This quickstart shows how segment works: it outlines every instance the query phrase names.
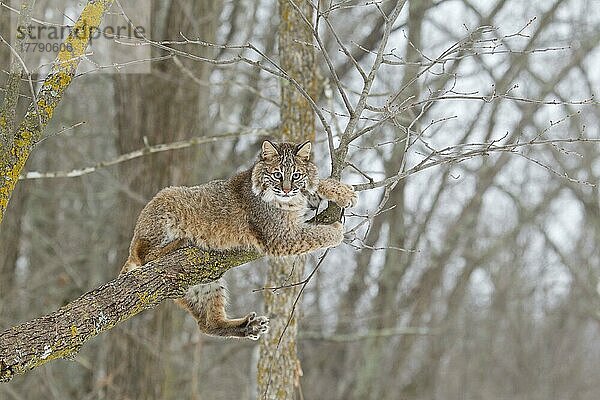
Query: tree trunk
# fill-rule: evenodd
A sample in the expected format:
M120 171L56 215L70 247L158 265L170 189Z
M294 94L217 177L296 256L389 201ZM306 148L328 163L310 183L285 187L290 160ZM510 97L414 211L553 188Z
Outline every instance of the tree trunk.
M298 294L299 287L276 291L265 291L265 306L271 321L270 332L261 339L257 373L258 399L293 399L302 373L297 353L297 322L298 310L293 311L293 305ZM306 43L313 43L312 27L307 24L302 15L312 23L313 10L309 1L296 1L297 9L288 0L279 0L280 23L279 28L279 48L280 64L289 76L297 81L314 100L316 96L316 69L314 48ZM281 138L288 141L299 142L315 139L315 124L314 113L310 105L292 84L281 79ZM300 281L304 268L304 257L286 257L271 260L265 286L274 287L286 283Z

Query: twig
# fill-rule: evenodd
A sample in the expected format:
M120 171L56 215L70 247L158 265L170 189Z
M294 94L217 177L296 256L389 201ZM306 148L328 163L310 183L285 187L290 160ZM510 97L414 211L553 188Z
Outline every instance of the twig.
M103 161L92 166L66 171L57 171L47 172L31 171L19 177L23 180L28 179L61 178L66 178L79 177L96 171L101 168L105 168L111 166L150 154L166 151L181 149L196 145L216 142L222 140L234 139L243 136L255 135L258 136L267 136L271 134L270 130L262 129L251 129L246 131L213 136L197 137L185 140L149 146L121 155L111 160Z

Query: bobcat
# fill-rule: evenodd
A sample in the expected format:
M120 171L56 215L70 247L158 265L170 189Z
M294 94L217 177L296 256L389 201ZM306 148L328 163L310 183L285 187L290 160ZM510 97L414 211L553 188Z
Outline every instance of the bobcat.
M226 180L219 180L192 187L168 187L160 191L142 210L135 227L128 258L120 273L134 269L175 249L188 241L207 249L218 249L245 248L257 250L267 255L278 256L298 255L338 245L343 239L343 226L339 221L329 225L317 225L305 223L303 218L307 208L307 196L314 195L333 201L343 208L355 205L357 196L352 187L332 179L319 180L316 165L310 161L311 142L299 144L264 141L259 158L250 169L239 173ZM225 312L226 297L222 279L208 284L202 284L191 287L184 297L175 301L194 316L201 331L209 335L246 338L257 340L261 334L268 331L269 318L251 313L242 318L229 319Z

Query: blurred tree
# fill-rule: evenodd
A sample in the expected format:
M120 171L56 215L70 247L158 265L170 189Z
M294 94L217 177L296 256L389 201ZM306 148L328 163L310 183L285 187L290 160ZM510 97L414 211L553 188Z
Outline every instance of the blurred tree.
M270 330L260 342L260 353L257 372L258 390L258 399L291 399L296 397L302 371L297 352L297 328L298 310L293 310L299 291L299 286L277 290L264 290L266 312L270 319ZM313 40L313 4L308 0L294 2L279 0L279 15L280 19L278 34L280 67L305 90L312 99L316 99L317 91L317 66L315 60L315 51L311 44ZM315 118L313 109L309 103L292 83L282 79L280 93L280 136L282 140L298 143L315 140ZM300 281L303 275L305 261L304 257L270 258L265 287L273 287Z
M144 143L159 144L204 135L212 130L208 111L211 100L210 86L190 85L189 74L206 83L212 66L184 59L179 62L169 59L152 63L152 72L148 74L114 74L114 98L116 107L118 132L115 143L119 153L124 153L144 147ZM177 333L181 331L186 314L169 302L145 319L134 320L126 327L127 333L123 340L113 342L105 373L113 383L107 396L125 396L131 398L149 398L178 399L181 395L179 380L184 366L179 355L171 351ZM129 244L137 216L146 202L163 187L173 185L195 185L193 170L210 167L210 161L191 148L149 156L120 166L120 180L122 187L118 224L115 228L117 255L114 270L116 275L127 256ZM221 4L215 0L179 2L152 2L151 38L177 38L180 34L214 43ZM215 56L212 48L198 49L196 54L208 57ZM163 50L155 50L154 55L165 55Z
M0 265L0 308L0 316L8 317L8 308L12 305L8 300L14 286L14 277L20 242L22 228L21 219L24 209L24 205L26 201L25 197L24 185L18 185L12 195L14 200L7 211L7 215L0 227ZM3 11L0 15L0 36L6 38L11 38L12 36L10 20L11 14ZM11 67L11 61L13 58L9 46L0 46L0 70L9 71ZM0 104L4 104L7 87L0 91ZM11 133L6 131L0 134L4 141L4 135Z

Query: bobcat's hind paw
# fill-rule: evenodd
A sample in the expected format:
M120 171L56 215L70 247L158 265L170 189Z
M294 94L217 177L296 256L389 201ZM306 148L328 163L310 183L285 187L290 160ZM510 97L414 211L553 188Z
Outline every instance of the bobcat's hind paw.
M269 319L265 316L258 316L254 311L246 316L246 324L244 328L245 337L252 340L258 340L262 334L267 333L269 329Z

